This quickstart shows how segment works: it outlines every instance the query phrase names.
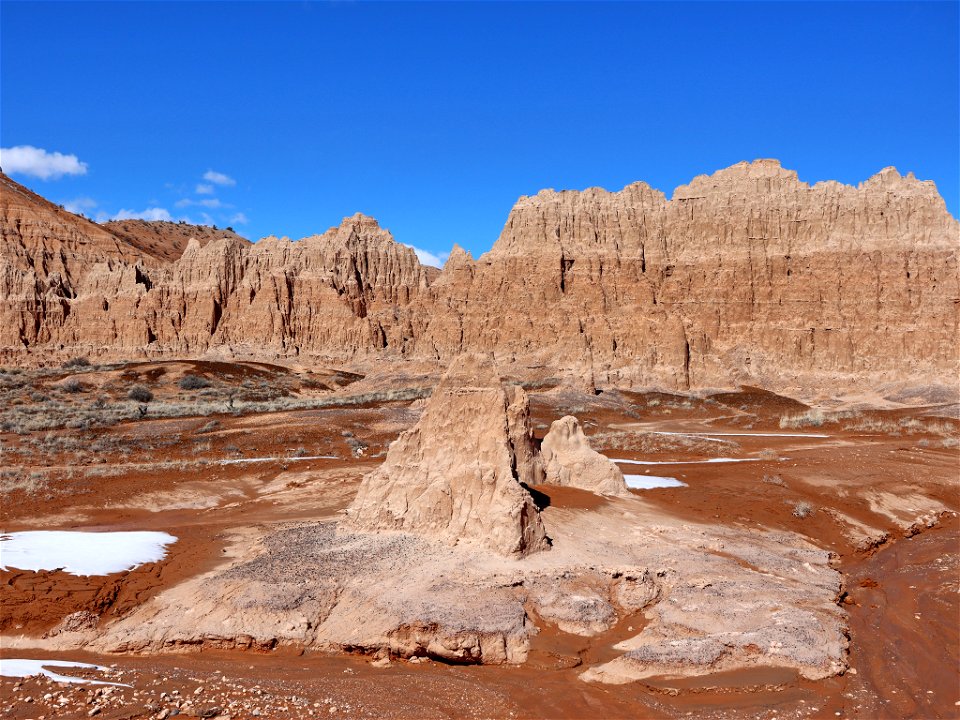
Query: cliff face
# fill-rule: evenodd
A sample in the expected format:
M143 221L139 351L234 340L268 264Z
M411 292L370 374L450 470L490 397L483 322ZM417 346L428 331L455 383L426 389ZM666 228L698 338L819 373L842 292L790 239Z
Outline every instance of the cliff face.
M463 351L495 351L499 363L514 372L592 375L601 383L664 384L680 388L753 381L771 386L813 381L866 386L879 380L952 381L957 370L959 229L933 184L886 169L856 188L829 181L808 186L774 160L738 164L675 189L672 199L640 182L619 191L545 192L519 199L492 251L475 260L457 247L439 276L419 264L412 250L397 243L371 219L357 214L324 234L293 242L269 238L252 245L234 237L190 241L180 258L167 262L88 222L54 224L54 217L68 216L33 195L35 208L24 200L30 192L5 179L0 186L4 244L0 257L0 297L4 299L0 346L17 359L27 348L105 349L112 356L200 354L214 349L272 356L319 356L341 362L406 357L446 362ZM56 272L70 280L64 290L48 288ZM26 258L43 256L42 271Z
M917 376L941 376L956 368L958 223L948 213L934 185L887 169L856 188L832 182L808 186L776 161L739 164L676 189L672 201L640 182L614 194L596 188L581 192L544 192L519 200L493 250L472 264L457 256L444 271L451 281L438 290L430 312L423 312L422 351L456 345L460 335L463 349L490 347L536 364L590 364L600 378L643 383L657 380L680 388L725 383L739 379L775 381L821 374L884 374L904 367Z

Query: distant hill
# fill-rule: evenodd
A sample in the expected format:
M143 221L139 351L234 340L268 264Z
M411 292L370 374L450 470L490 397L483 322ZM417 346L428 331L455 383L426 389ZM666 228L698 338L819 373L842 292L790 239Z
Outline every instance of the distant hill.
M104 228L142 252L162 261L171 262L181 257L190 239L195 238L203 247L212 240L226 238L250 242L230 229L218 229L208 226L162 221L150 221L131 219L127 220L110 221L102 224Z

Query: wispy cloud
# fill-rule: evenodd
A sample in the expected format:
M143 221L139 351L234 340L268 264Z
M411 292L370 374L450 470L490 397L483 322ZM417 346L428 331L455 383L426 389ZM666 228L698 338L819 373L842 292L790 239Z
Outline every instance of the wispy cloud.
M203 175L203 179L216 185L227 186L232 186L236 184L236 181L231 177L223 173L217 172L213 170L209 170Z
M412 245L406 245L413 249L421 264L441 268L446 260L449 256L449 252L442 252L435 254Z
M26 145L7 148L0 148L0 164L6 174L18 174L36 177L42 180L57 179L66 175L82 175L87 173L87 164L80 161L76 155L57 152L49 152L44 149Z
M231 217L230 221L231 225L242 225L246 224L250 221L243 212L239 212Z
M153 221L171 221L174 219L166 208L156 207L149 207L141 211L122 209L111 218L114 220L139 219Z
M87 197L79 197L62 203L64 208L69 212L76 214L82 214L97 207L97 202L91 198Z
M228 207L230 207L217 198L197 199L184 198L175 203L176 207L183 207L198 206L213 209Z
M195 193L200 195L205 194L214 194L215 190L214 186L210 184L197 184L195 189Z

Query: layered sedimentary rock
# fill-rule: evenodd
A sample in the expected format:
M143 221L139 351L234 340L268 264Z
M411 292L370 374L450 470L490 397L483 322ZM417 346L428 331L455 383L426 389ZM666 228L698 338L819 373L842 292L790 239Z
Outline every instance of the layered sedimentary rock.
M629 490L620 469L605 456L592 449L576 417L566 416L553 422L541 445L541 456L545 473L545 483L578 488L605 495L629 495Z
M391 444L384 463L364 478L355 500L348 509L345 527L363 531L401 530L454 543L477 543L502 554L520 556L550 547L533 497L522 484L537 480L536 460L531 443L526 395L522 391L507 393L489 356L467 353L455 359L430 398L418 423Z
M441 273L425 268L372 219L355 215L324 234L293 242L268 238L252 245L233 238L187 248L179 259L166 263L88 222L66 228L49 223L50 209L7 178L0 186L4 244L0 253L0 297L4 302L0 349L19 362L37 362L35 350L95 353L114 357L240 353L275 357L306 356L362 365L373 360L409 358L446 363L462 351L492 351L511 373L584 377L586 384L663 385L682 388L749 382L768 386L867 387L886 381L920 384L951 381L958 369L958 226L933 184L887 168L857 187L827 181L810 186L774 160L738 164L675 189L672 199L641 182L620 190L546 191L519 200L491 251L477 259L456 247ZM35 270L27 260L39 237L48 269ZM62 264L70 272L50 273Z

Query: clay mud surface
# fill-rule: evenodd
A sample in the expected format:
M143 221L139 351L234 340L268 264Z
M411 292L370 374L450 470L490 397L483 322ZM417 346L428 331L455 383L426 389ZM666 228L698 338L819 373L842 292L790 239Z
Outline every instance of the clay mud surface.
M538 629L522 664L480 665L370 654L357 650L332 653L279 641L170 647L171 653L91 652L72 644L77 636L105 637L168 594L235 565L259 541L288 528L335 521L352 501L363 477L379 466L390 442L418 421L422 400L367 399L361 404L231 413L224 393L220 411L126 420L98 426L4 432L2 530L158 530L179 538L162 561L100 578L10 569L1 572L0 658L37 658L96 663L111 670L63 672L132 686L60 685L46 678L0 678L0 717L65 717L166 717L176 709L182 717L548 717L951 718L957 715L958 604L958 427L944 403L837 408L820 419L799 401L750 389L711 394L601 392L597 395L556 388L529 389L533 424L538 441L554 421L570 413L579 419L592 446L609 457L662 462L741 458L752 462L621 467L628 472L677 476L687 487L634 491L624 500L573 488L541 485L531 488L550 532L551 518L596 517L610 524L620 503L634 503L665 526L721 527L726 545L716 550L717 561L745 563L739 544L763 533L789 533L833 555L831 563L843 582L837 598L849 638L843 674L810 681L791 669L760 666L686 676L651 676L619 685L584 681L581 674L624 655L617 647L648 628L650 612L620 613L611 625L591 635L568 632L529 605L526 618ZM207 374L217 390L249 381L290 387L322 376L346 394L357 378L267 366L143 363L123 369L87 372L84 383L107 386L128 371L162 398L172 379L189 372ZM59 383L37 375L25 392Z

